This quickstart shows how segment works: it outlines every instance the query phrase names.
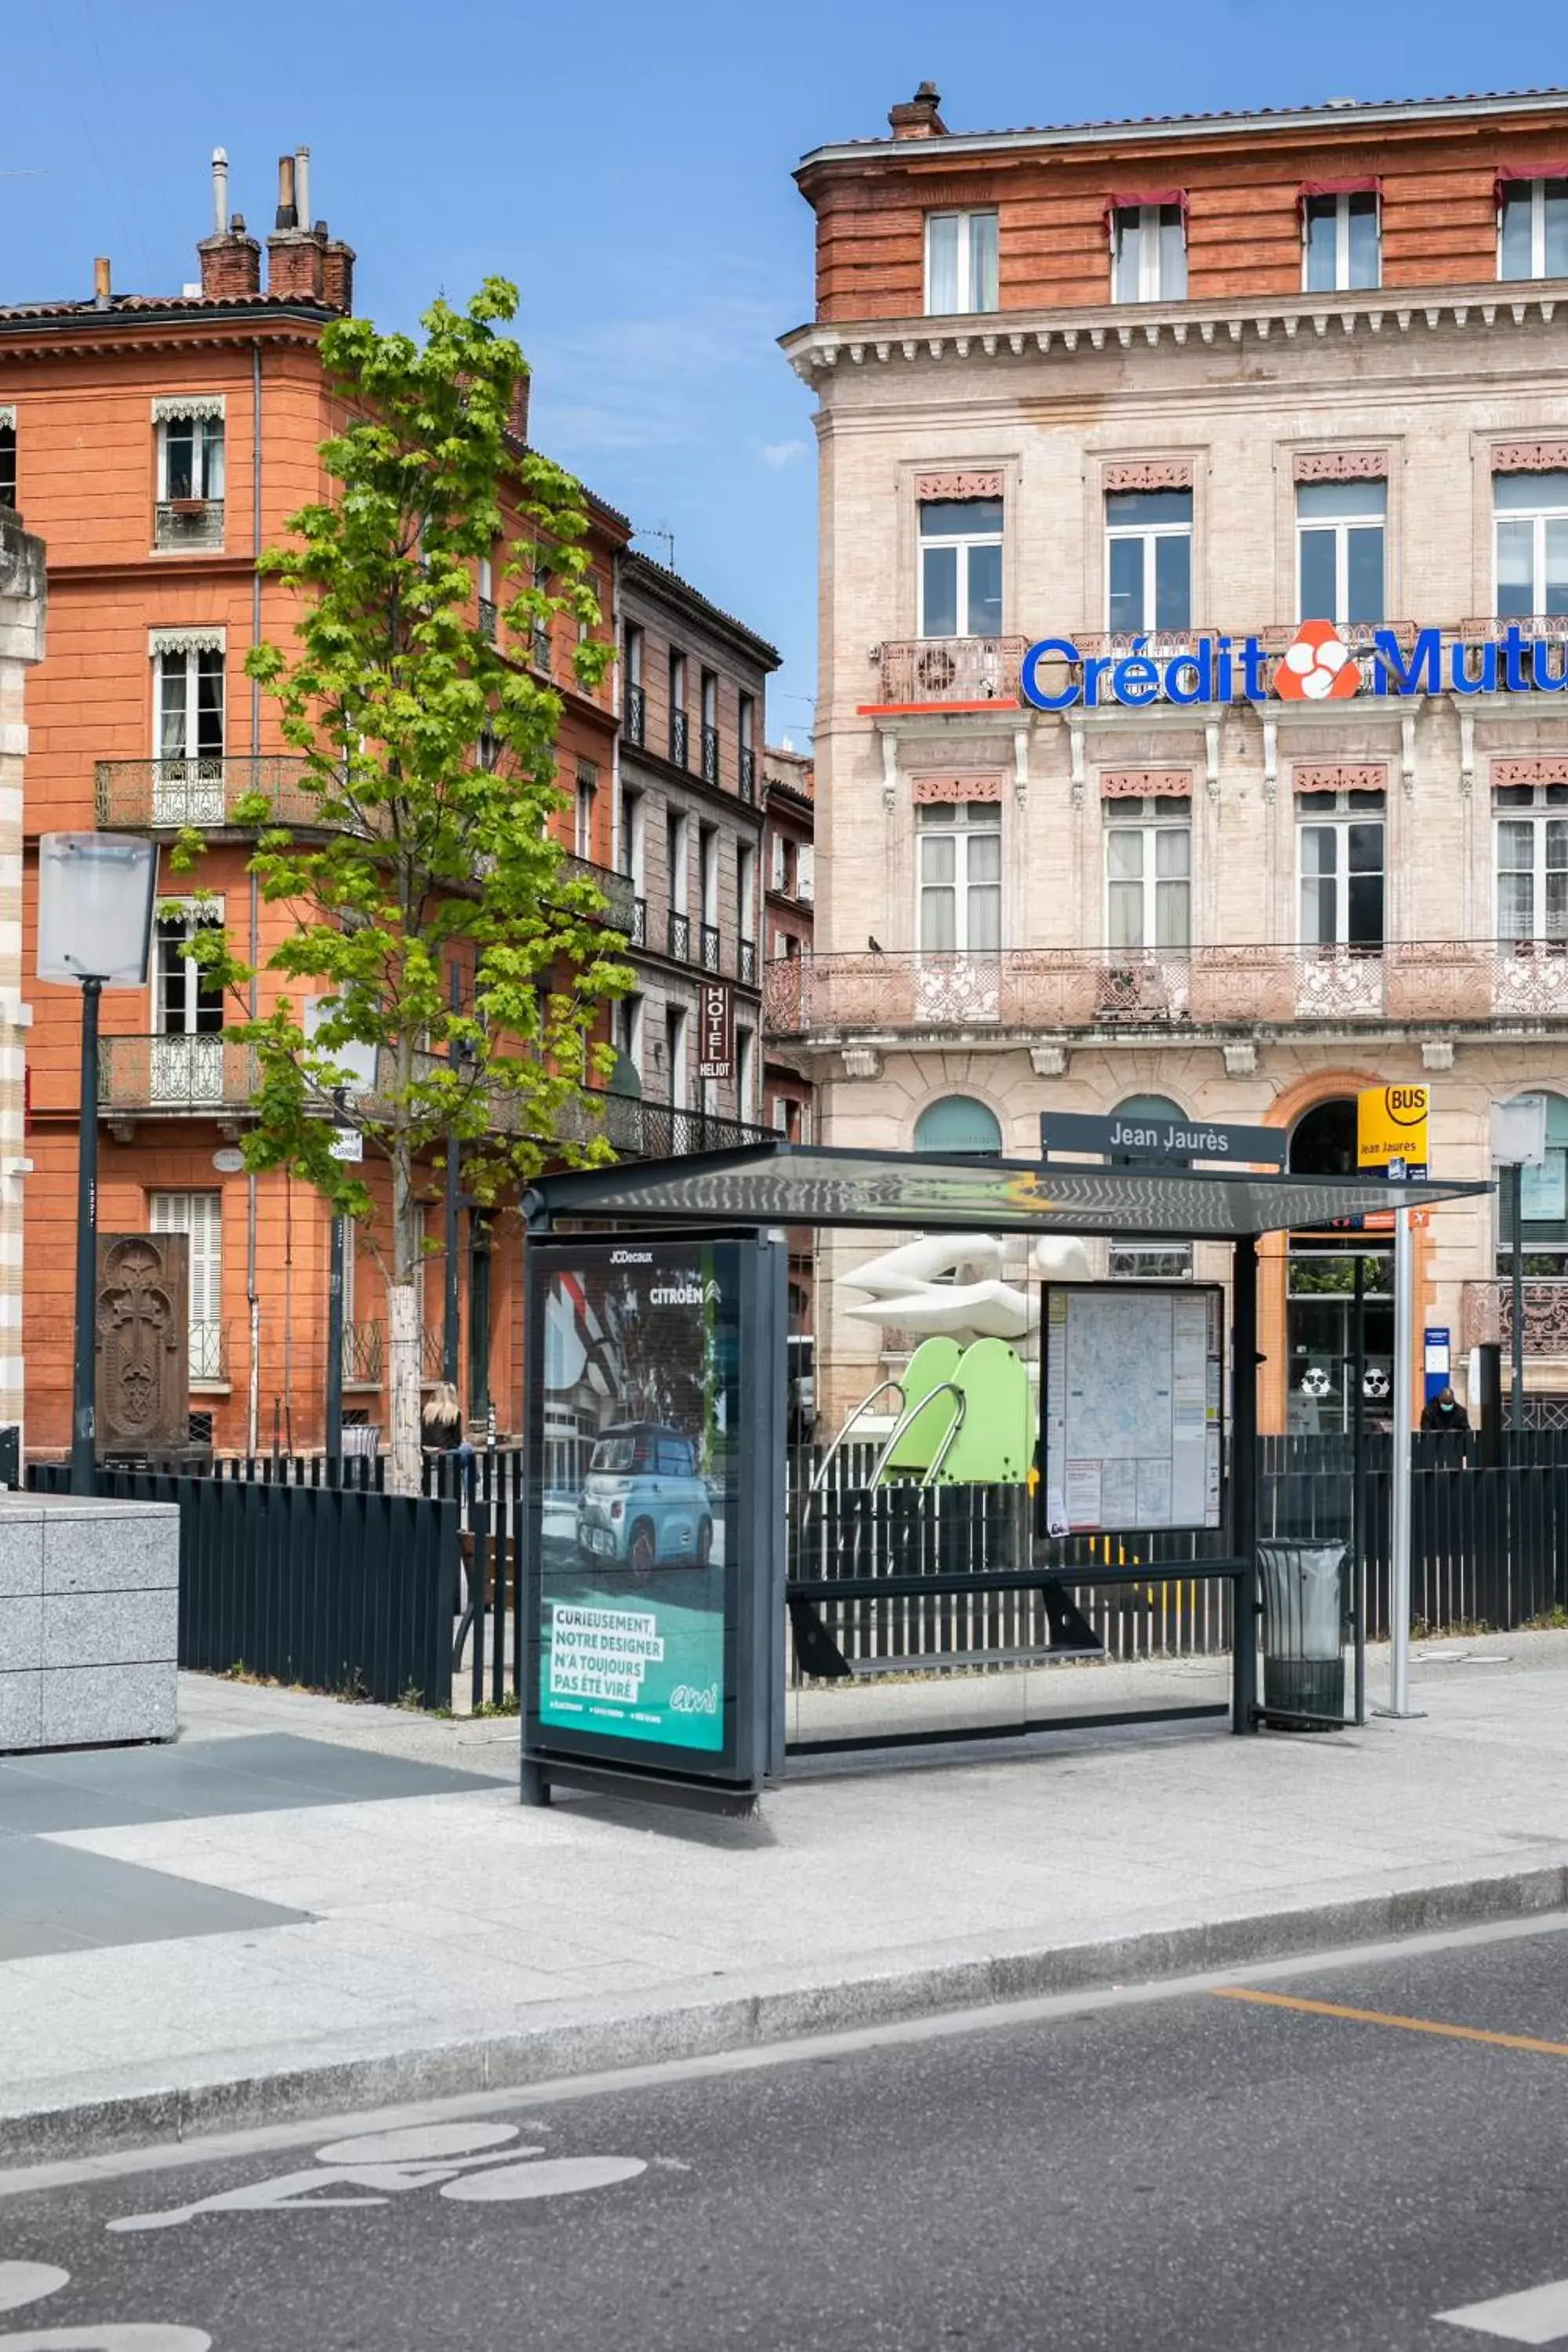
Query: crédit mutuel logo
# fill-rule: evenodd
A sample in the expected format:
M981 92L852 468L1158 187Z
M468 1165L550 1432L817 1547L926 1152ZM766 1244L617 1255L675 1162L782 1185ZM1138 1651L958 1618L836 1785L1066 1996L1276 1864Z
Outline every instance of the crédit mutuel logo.
M1021 691L1026 701L1046 711L1116 704L1136 709L1161 702L1190 706L1270 700L1314 702L1350 698L1365 690L1374 698L1407 698L1447 689L1463 696L1568 689L1568 643L1527 635L1517 623L1510 623L1498 638L1477 644L1445 639L1436 628L1424 628L1404 637L1392 628L1376 628L1364 653L1367 673L1331 622L1306 621L1281 656L1266 652L1257 637L1206 634L1181 637L1173 652L1152 654L1148 635L1135 635L1121 656L1084 655L1069 638L1046 638L1030 646L1021 665ZM1167 646L1179 634L1164 632Z

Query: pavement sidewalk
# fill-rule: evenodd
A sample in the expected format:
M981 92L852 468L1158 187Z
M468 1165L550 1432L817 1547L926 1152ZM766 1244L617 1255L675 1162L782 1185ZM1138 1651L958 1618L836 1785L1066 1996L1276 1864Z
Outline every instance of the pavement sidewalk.
M216 1930L169 1933L170 1918L88 1945L0 1960L0 2159L16 2162L275 2117L518 2084L959 2006L1202 1968L1568 1903L1568 1633L1522 1633L1418 1646L1413 1685L1420 1719L1333 1735L1238 1740L1205 1725L1037 1738L1015 1748L811 1767L769 1795L756 1822L714 1822L583 1798L529 1811L516 1801L516 1720L437 1721L302 1695L184 1677L178 1771L236 1786L251 1771L249 1810L137 1805L135 1751L78 1774L116 1800L97 1827L51 1826L47 1805L0 1858L26 1845L73 1869L110 1873L93 1899L110 1907L121 1883L155 1916L158 1890L209 1908Z

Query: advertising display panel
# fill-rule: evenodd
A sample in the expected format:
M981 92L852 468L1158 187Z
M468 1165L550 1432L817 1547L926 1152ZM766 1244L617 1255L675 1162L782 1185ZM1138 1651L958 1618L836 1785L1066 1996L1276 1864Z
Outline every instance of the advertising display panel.
M1224 1294L1217 1286L1136 1285L1052 1285L1045 1288L1041 1377L1041 1435L1037 1522L1044 1536L1218 1528L1222 1516L1221 1454Z
M783 1245L751 1234L743 1238L531 1238L528 1245L530 1456L524 1759L586 1759L625 1772L758 1787L782 1734L784 1346Z

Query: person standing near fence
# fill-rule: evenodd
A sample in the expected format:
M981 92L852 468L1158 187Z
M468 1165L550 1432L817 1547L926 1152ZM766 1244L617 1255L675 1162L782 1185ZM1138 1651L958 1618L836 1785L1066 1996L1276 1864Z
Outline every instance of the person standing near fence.
M475 1496L476 1450L464 1433L461 1409L455 1386L444 1382L437 1385L425 1407L422 1418L422 1449L428 1454L447 1455L459 1465L465 1496L471 1505Z
M1458 1402L1451 1386L1447 1386L1426 1402L1420 1417L1420 1426L1423 1431L1451 1431L1468 1432L1470 1425L1467 1409Z

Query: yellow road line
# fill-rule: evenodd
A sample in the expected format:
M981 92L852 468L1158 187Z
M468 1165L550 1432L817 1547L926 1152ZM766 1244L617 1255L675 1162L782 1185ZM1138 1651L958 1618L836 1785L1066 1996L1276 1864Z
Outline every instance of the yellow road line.
M1410 2032L1482 2043L1529 2053L1568 2058L1568 2043L1384 2012L1247 1988L1212 1988L1215 1997Z

